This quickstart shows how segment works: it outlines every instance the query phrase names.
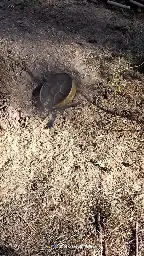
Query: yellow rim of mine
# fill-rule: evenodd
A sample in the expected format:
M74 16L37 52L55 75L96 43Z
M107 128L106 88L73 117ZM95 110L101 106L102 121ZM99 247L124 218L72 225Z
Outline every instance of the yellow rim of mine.
M69 104L73 99L76 93L76 85L74 81L73 80L71 89L67 97L61 102L56 105L56 107L62 107Z

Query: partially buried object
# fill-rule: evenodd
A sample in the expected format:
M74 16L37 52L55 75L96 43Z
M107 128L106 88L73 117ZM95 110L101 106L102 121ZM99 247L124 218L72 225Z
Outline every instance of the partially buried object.
M51 119L47 125L47 128L51 128L52 127L56 117L56 113L58 109L59 110L65 108L73 99L76 93L76 87L75 82L72 80L71 76L66 73L60 73L52 75L51 75L48 81L41 87L40 94L40 100L46 111L50 111L52 115Z

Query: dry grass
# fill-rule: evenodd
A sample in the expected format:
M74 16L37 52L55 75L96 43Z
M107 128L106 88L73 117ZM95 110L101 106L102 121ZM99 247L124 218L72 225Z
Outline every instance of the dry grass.
M143 75L133 70L132 59L123 54L119 56L115 55L109 50L91 46L82 39L82 44L78 44L79 37L74 38L63 34L63 32L54 32L52 39L48 38L42 27L41 36L33 35L30 41L29 35L25 32L25 38L20 40L21 33L11 41L6 32L1 41L1 50L0 55L1 69L0 73L1 81L1 130L0 136L1 174L1 227L0 242L1 246L10 246L20 255L92 255L102 255L102 239L107 243L108 256L129 256L135 254L135 223L138 222L139 253L143 256L144 250L143 246L144 186L144 147L143 126L144 120ZM31 95L36 84L23 68L24 61L37 77L41 74L46 64L49 70L55 71L66 70L77 78L79 85L75 101L80 104L73 109L69 109L59 114L54 127L50 130L45 130L42 116L33 115ZM113 17L114 13L101 7L97 7L96 12L98 16L100 10ZM50 28L46 27L48 36L52 34ZM56 242L56 249L50 246ZM7 106L3 108L3 104L7 100ZM36 24L30 23L33 28ZM36 36L37 40L31 40ZM8 33L12 32L12 27Z

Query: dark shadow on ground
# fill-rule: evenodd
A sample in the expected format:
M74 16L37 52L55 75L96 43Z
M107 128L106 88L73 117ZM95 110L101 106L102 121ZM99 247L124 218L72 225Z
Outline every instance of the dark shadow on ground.
M42 7L41 5L36 6L16 5L17 6L9 5L3 5L0 10L0 20L1 24L0 29L0 37L10 37L12 40L26 38L30 40L35 40L39 37L39 33L41 33L41 39L48 39L56 41L57 43L62 40L66 40L70 39L79 44L87 43L91 47L106 48L113 52L117 52L125 54L129 54L131 52L134 54L139 54L143 52L144 44L144 27L141 21L135 25L133 21L137 21L134 15L132 18L127 11L127 17L116 11L111 12L108 10L110 6L104 5L103 8L98 4L90 3L84 4L83 1L78 1L77 4L57 5L52 4L46 7Z
M14 249L9 246L8 247L4 246L0 246L0 256L18 256L18 255L15 251Z

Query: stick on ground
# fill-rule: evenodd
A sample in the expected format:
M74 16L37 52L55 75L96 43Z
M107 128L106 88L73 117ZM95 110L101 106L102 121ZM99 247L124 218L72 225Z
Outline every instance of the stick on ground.
M142 4L136 1L130 0L129 1L129 2L139 7L143 7L144 9L144 4Z
M125 5L112 1L110 1L108 0L107 3L121 8L128 9L130 10L130 6Z
M136 222L136 256L138 256L138 222Z

